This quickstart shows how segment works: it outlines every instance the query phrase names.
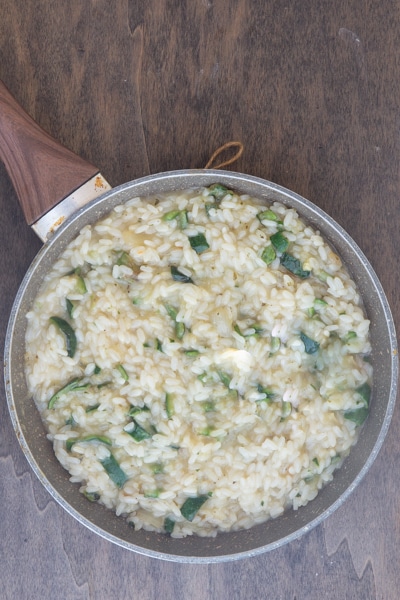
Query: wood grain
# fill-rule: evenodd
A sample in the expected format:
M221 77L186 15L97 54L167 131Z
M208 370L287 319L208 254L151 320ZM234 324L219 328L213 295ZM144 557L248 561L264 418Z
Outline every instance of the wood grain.
M370 259L387 293L397 325L400 321L400 290L398 274L400 166L399 109L400 85L399 39L400 7L391 0L355 0L284 2L277 0L147 0L95 0L62 2L3 0L0 7L0 78L43 129L100 170L115 185L151 172L190 167L202 167L216 147L232 139L241 139L246 150L234 169L273 180L311 199L344 226ZM31 472L13 433L2 385L0 408L0 556L2 564L0 597L6 600L54 598L72 599L223 599L390 599L398 597L400 546L400 502L399 411L397 407L388 436L371 470L346 503L324 523L299 540L258 558L217 565L179 565L137 555L104 541L77 523L52 500ZM1 340L5 337L8 315L20 281L41 244L27 227L4 167L0 167L0 228L1 232L0 293Z

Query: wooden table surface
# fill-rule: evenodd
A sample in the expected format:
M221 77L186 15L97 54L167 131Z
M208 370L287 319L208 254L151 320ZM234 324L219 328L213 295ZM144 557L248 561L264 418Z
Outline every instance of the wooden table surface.
M146 174L175 169L203 167L214 149L229 140L241 139L246 150L233 169L274 181L307 197L343 225L364 251L379 276L399 326L400 158L400 4L392 0L298 0L114 0L71 0L63 2L4 0L0 3L0 77L39 125L69 148L98 166L113 186ZM400 525L400 418L398 406L383 448L364 480L340 509L303 538L260 557L228 563L205 565L183 565L137 555L100 538L78 523L56 504L32 473L20 449L9 419L3 384L1 388L0 487L0 597L6 599L192 599L394 599L399 597ZM0 298L1 340L3 344L9 313L22 276L41 244L25 223L5 168L0 164Z

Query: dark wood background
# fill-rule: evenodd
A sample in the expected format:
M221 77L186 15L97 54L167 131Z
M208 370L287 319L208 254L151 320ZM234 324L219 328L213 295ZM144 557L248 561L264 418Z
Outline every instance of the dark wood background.
M125 0L69 0L63 2L4 0L0 1L0 76L15 96L43 128L76 153L96 164L113 186L149 173L182 168L203 167L214 149L230 139L241 139L246 150L234 169L271 180L299 192L331 214L361 246L381 279L398 325L400 321L399 283L400 151L400 4L394 0ZM386 441L370 472L345 504L321 525L301 539L263 556L232 563L212 565L180 565L133 554L97 537L70 517L54 502L30 470L12 430L2 384L0 403L0 597L6 599L159 599L165 600L196 599L396 599L399 595L400 525L400 415L397 407ZM3 344L9 311L24 273L41 244L26 225L5 170L0 164L0 336Z

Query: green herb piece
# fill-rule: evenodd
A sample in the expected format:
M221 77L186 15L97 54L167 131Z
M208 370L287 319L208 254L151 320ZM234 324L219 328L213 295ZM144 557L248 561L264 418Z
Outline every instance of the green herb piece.
M317 273L317 277L321 282L326 283L329 276L329 275L326 271L322 270Z
M312 460L317 467L319 466L319 461L317 457L313 458Z
M343 343L347 344L348 343L352 340L356 339L357 337L357 333L354 331L350 331L344 336L343 341Z
M184 283L193 283L193 280L189 276L184 274L175 266L171 266L170 272L171 271L172 278L176 281Z
M87 500L91 502L97 502L100 498L100 494L96 492L87 492L85 489L82 493Z
M220 204L224 197L228 194L233 195L233 191L229 190L224 186L220 184L214 184L208 188L209 195L213 197L215 201L212 203L205 203L205 209L208 217L210 217L210 211L215 208L216 210L220 208Z
M196 357L200 354L199 350L193 349L186 349L182 352L187 356L191 358L195 358Z
M156 338L155 345L156 349L161 352L163 352L162 343L158 338Z
M129 411L127 415L133 417L134 415L139 413L142 412L149 412L150 410L150 408L146 405L142 406L144 407L136 406L132 406Z
M128 431L124 429L126 433L128 433L136 442L140 442L146 439L150 439L153 435L150 433L142 427L133 419L134 427L132 431Z
M270 237L270 240L276 251L280 253L284 253L287 249L289 245L289 241L288 240L281 232L277 232Z
M52 409L57 401L61 396L73 391L79 391L84 390L91 384L87 383L82 384L82 378L75 378L56 392L50 399L48 403L48 409Z
M74 292L79 294L83 294L87 293L87 288L83 277L82 276L80 267L76 267L78 268L74 269L66 274L66 276L74 276L76 281Z
M230 375L225 372L218 370L217 373L220 380L223 384L225 386L228 388L229 388L231 380L231 379Z
M292 411L292 405L291 403L286 401L282 401L281 416L281 421L283 421L287 419L290 415Z
M271 336L270 349L270 354L272 355L276 353L280 348L281 342L280 338L275 336Z
M206 203L205 206L205 210L208 217L212 216L211 215L211 210L214 209L219 209L219 204L216 202L212 203Z
M229 388L227 392L227 398L235 401L239 399L239 394L238 390Z
M212 432L215 428L213 426L209 425L203 429L198 431L198 435L206 436L210 436Z
M202 496L188 498L181 507L180 511L183 517L187 520L191 522L194 518L199 510L209 497L208 495L200 495Z
M127 251L122 250L120 251L114 251L115 257L115 264L119 266L125 266L131 269L134 273L136 275L139 273L140 269L138 265L134 261L130 255Z
M172 518L166 517L164 521L164 530L165 532L170 534L173 532L175 524L175 522Z
M118 488L122 488L128 479L128 477L124 471L121 468L119 464L112 453L109 456L99 461L100 462L112 481Z
M263 220L267 220L277 222L278 224L282 224L282 222L279 218L277 214L270 209L261 212L257 214L257 218L262 222Z
M131 268L133 266L133 262L131 257L128 252L124 251L119 251L121 252L117 252L116 263L116 265L121 266L126 266Z
M314 307L309 307L307 310L307 314L311 319L316 313L316 311Z
M74 302L73 302L68 298L66 298L66 309L68 314L70 318L73 318L73 314L76 306Z
M168 315L174 320L176 320L177 314L178 311L175 308L168 304L165 304L164 306L166 310Z
M209 192L210 196L211 195L219 202L228 194L233 195L233 192L225 187L224 185L220 184L213 184L208 188Z
M265 398L264 398L258 401L260 402L265 402L270 405L276 396L276 395L270 388L266 387L265 388L261 383L257 384L257 391L260 393L265 395Z
M280 264L293 274L303 279L308 278L310 275L311 271L303 269L300 261L296 258L289 254L284 252L280 258Z
M71 326L68 322L61 318L57 316L50 317L50 322L54 324L64 335L65 337L67 353L71 359L75 354L77 346L77 341L75 333Z
M264 249L261 255L261 258L267 265L270 264L274 261L276 257L276 253L274 247L271 245L267 245Z
M181 211L179 210L173 210L164 214L162 218L163 221L171 221L177 218Z
M97 365L95 365L94 371L94 375L96 375L100 374L101 370L101 368Z
M72 447L77 443L86 442L97 442L102 443L109 446L112 446L112 440L106 436L98 435L92 434L94 435L89 435L82 438L70 438L66 440L66 447L67 451L71 451Z
M145 498L158 498L160 493L160 490L156 489L157 490L153 490L145 492L144 495Z
M310 354L315 354L318 350L320 346L321 345L317 342L308 337L305 333L301 332L300 333L300 338L304 344L305 350L306 353L312 355Z
M215 410L215 403L211 401L206 401L202 403L202 407L203 407L205 413L212 412L216 411Z
M189 241L192 248L198 254L200 254L209 249L209 245L203 233L198 233L197 235L189 237Z
M252 333L248 333L246 334L242 332L238 324L234 324L234 331L240 335L242 337L247 338L254 337L258 337L262 334L264 330L263 327L256 323L249 325L248 329L252 329L255 331Z
M188 216L186 211L182 210L179 215L177 219L178 223L180 229L183 230L187 228L189 222L188 220Z
M236 333L242 337L246 337L245 336L242 332L238 324L235 324L233 328Z
M185 333L186 329L185 325L184 323L180 321L176 321L175 324L175 331L176 337L180 340L182 339Z
M151 467L153 474L157 475L158 474L162 474L164 471L164 467L162 463L155 463L151 465Z
M84 279L80 273L80 270L76 270L75 274L76 276L76 282L75 291L80 294L84 294L87 293L87 289L86 284Z
M356 389L356 391L361 397L366 407L368 407L370 403L371 392L371 388L368 382L366 382L360 386Z
M168 419L173 418L171 417L175 414L174 403L174 395L167 392L165 395L165 403L166 411Z
M90 406L86 407L85 412L88 413L92 412L98 409L100 405L100 404L97 403L97 404Z
M183 230L187 228L188 224L188 218L187 211L183 210L173 210L168 212L163 215L163 221L169 221L176 220L178 224L179 229Z
M255 332L247 334L246 337L254 337L258 338L264 332L264 328L260 325L256 323L250 324L249 329L255 330L253 331Z
M174 307L168 304L164 305L164 306L170 318L174 320L175 324L174 326L176 337L180 340L182 339L186 331L186 328L184 323L176 320L178 312Z
M368 407L364 406L362 407L345 411L344 414L344 418L353 422L357 425L355 426L360 426L364 423L368 416L369 412L369 411Z
M328 304L326 301L320 298L316 298L314 301L314 308L319 309L326 307Z
M118 364L117 367L116 367L124 381L128 381L129 380L129 376L126 370L122 364Z
M197 379L203 383L204 384L211 382L212 380L211 376L205 372L203 372L197 376Z

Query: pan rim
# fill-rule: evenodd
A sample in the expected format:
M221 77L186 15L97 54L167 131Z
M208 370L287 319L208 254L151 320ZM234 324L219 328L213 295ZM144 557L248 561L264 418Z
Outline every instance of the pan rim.
M192 169L166 172L148 176L122 184L89 203L69 219L39 251L27 271L19 288L11 311L6 334L4 357L4 371L7 402L12 423L21 447L32 469L51 496L70 514L82 524L105 539L125 548L151 557L175 562L194 563L210 563L231 561L254 556L273 550L299 538L319 524L341 506L367 473L379 452L389 429L396 399L398 375L397 338L391 310L382 286L374 270L363 252L345 230L325 212L307 199L279 185L260 178L235 172L207 169ZM116 205L123 203L116 198L127 195L132 188L144 190L159 180L177 190L209 184L216 181L229 181L230 186L238 188L244 183L265 189L268 193L262 199L274 194L287 198L287 204L293 206L293 202L302 207L301 216L313 224L313 220L323 220L326 225L357 258L358 262L368 274L369 279L383 312L387 330L388 351L390 355L390 380L387 406L376 439L367 459L349 486L324 510L306 524L287 535L270 543L248 550L227 554L205 556L173 554L139 546L123 540L89 520L72 506L49 481L33 453L24 433L18 410L14 400L13 364L10 358L13 349L15 325L27 288L38 267L53 248L58 248L58 255L83 226L79 224L90 216L92 223L108 212ZM179 185L190 181L197 182L194 186ZM115 202L108 205L110 198Z

